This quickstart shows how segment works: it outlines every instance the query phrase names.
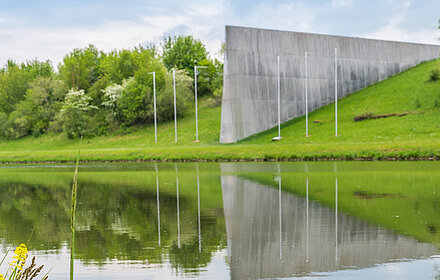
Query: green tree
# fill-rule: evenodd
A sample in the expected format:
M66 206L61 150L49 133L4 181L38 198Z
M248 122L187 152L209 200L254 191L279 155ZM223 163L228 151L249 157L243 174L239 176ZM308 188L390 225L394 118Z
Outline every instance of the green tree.
M87 90L98 80L99 72L99 68L100 54L96 47L90 44L87 48L79 49L75 49L64 57L63 62L59 66L59 74L61 79L65 82L68 87L80 89Z
M92 85L88 91L88 94L93 98L92 103L97 106L100 106L104 102L103 91L108 86L114 83L118 84L122 84L123 81L135 76L138 71L142 71L142 73L148 73L147 70L153 68L154 61L158 60L157 52L154 46L143 47L142 45L131 50L126 49L119 51L113 51L107 54L103 52L101 52L99 63L99 79Z
M199 70L198 79L198 92L200 96L213 96L215 92L218 94L218 89L222 87L223 77L223 64L216 59L211 59L205 47L200 40L196 40L191 36L181 36L177 37L169 37L165 39L162 45L163 51L163 62L167 69L169 70L174 67L178 69L185 69L190 76L194 77L194 66L196 65L206 67Z
M17 103L24 99L26 92L29 88L33 80L39 77L50 77L54 74L53 69L49 61L41 62L34 60L18 65L12 61L8 61L5 67L0 70L0 111L8 115L15 109Z
M208 53L205 47L200 40L195 39L191 36L180 36L178 37L169 37L165 39L162 46L163 50L163 62L165 66L169 70L174 67L178 69L186 69L190 76L194 76L194 67L196 63L208 59Z

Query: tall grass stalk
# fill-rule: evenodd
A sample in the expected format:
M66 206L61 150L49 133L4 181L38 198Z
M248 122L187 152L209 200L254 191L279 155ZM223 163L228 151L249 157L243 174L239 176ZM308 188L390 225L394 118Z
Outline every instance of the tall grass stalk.
M82 141L82 136L81 139L80 143L77 154L76 165L73 180L72 188L71 201L71 221L70 225L71 229L71 248L70 269L70 279L72 280L73 278L74 257L75 249L75 214L76 210L77 190L77 179L78 169L80 154L81 145Z

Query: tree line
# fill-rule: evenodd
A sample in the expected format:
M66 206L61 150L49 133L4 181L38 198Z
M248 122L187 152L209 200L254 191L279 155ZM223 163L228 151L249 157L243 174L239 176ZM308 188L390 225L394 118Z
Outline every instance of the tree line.
M210 56L202 42L190 36L166 37L160 46L162 51L160 53L157 46L140 46L129 49L116 50L109 52L100 51L93 45L76 49L65 55L56 72L50 61L31 60L21 64L10 61L0 70L0 137L14 139L30 135L38 136L47 132L64 133L68 138L89 137L107 134L113 132L125 132L140 124L150 124L153 120L153 77L147 73L155 71L156 75L157 107L157 116L160 122L174 117L173 97L173 85L172 68L176 68L177 108L178 115L184 114L193 109L194 91L194 65L206 66L198 75L198 95L209 98L216 102L221 98L223 77L223 64L218 60Z

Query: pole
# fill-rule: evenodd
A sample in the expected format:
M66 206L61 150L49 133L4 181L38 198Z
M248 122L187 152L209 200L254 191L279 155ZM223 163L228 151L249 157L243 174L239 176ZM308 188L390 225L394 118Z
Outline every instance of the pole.
M281 181L281 172L279 175L279 182L278 180L279 188L279 226L280 250L280 259L282 259L282 208L281 191L281 186L282 188Z
M195 64L194 68L194 72L195 90L195 109L196 127L196 142L198 142L198 119L197 102L197 73L197 67Z
M335 48L335 136L338 136L338 128L337 123L338 125L337 114L337 102L338 98L337 93L337 48Z
M175 127L175 141L177 144L177 117L176 100L176 89L175 72L175 68L173 68L173 82L174 98L174 111Z
M200 187L199 174L199 170L198 166L196 166L197 170L197 188L198 206L198 234L199 248L199 252L201 252L201 244L202 240L201 231L201 222L200 205Z
M153 72L153 81L154 97L154 118L155 134L155 143L157 143L157 119L156 102L156 85L155 72Z
M153 74L153 90L154 108L154 118L155 136L155 143L157 143L157 122L156 105L156 84L155 73L154 71L147 74Z
M338 181L336 177L335 184L335 262L337 266L338 258Z
M306 262L310 261L309 260L309 200L308 189L309 191L308 184L308 178L307 176L306 187Z
M180 235L180 209L179 192L179 186L178 175L177 164L176 166L176 184L177 202L177 217L178 235L178 246L179 250L181 248Z
M306 137L308 137L308 63L308 55L306 51L305 53L305 100L306 104L305 108L306 120Z
M158 172L157 165L155 166L156 174L156 178L157 196L157 207L158 225L158 244L160 247L161 243L161 238L160 221L160 206L159 201L160 203L159 196L159 183Z
M278 138L281 138L280 131L280 58L278 54L277 59L277 65L278 69L277 70L278 74L277 78L278 78L277 82L278 88L277 87L278 93Z

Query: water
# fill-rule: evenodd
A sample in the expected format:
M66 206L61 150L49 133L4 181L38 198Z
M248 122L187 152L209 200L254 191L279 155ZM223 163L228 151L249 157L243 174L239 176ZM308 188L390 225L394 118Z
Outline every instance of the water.
M323 162L319 163L232 163L210 164L117 164L81 165L79 170L75 234L74 279L177 279L186 278L209 279L322 279L440 279L440 162ZM46 270L52 268L49 279L69 279L70 265L70 198L74 167L70 165L62 166L36 166L0 167L0 236L2 256L9 248L24 242L29 246L30 256L37 256L37 264L45 264ZM5 271L7 263L0 267L0 273Z

